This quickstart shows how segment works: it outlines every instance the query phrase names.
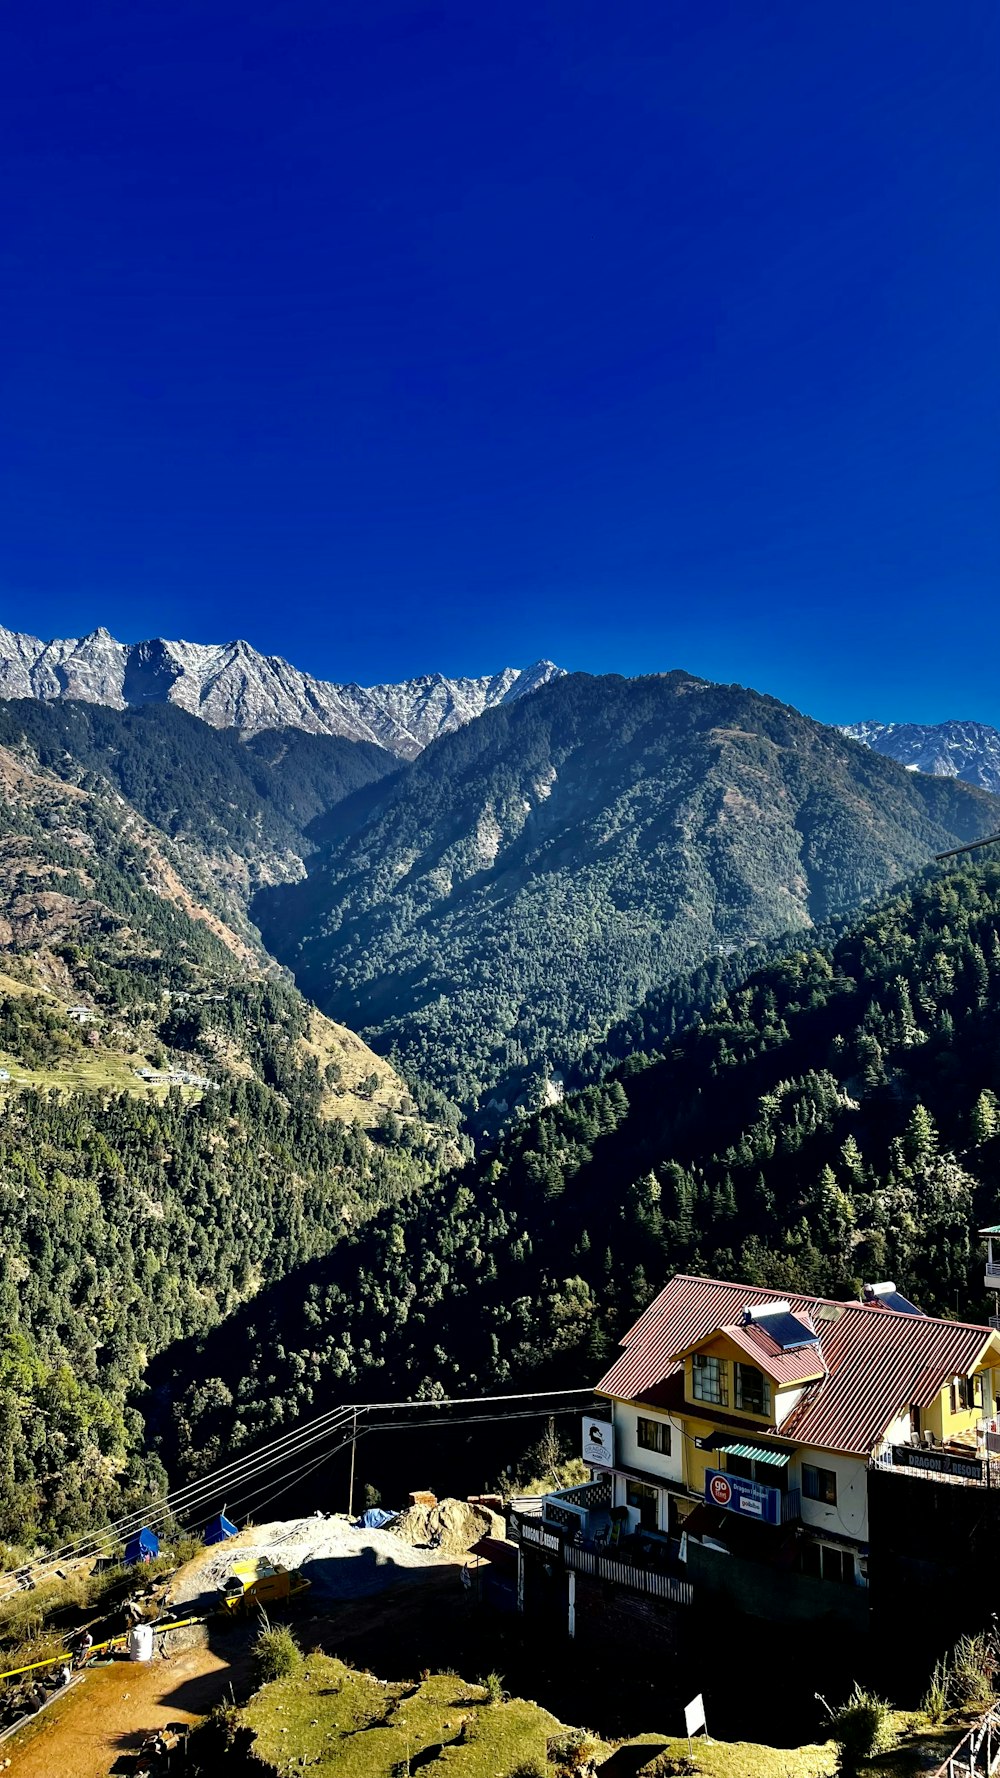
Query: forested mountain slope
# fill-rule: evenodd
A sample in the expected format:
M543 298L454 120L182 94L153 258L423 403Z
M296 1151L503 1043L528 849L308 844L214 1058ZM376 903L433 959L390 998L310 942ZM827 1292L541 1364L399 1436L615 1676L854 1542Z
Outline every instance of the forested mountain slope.
M757 973L652 1065L585 1089L523 1124L490 1158L379 1217L329 1256L261 1295L224 1330L156 1367L156 1427L184 1471L198 1468L211 1438L227 1448L338 1400L464 1394L510 1385L585 1384L599 1375L612 1345L667 1277L680 1268L835 1296L857 1294L862 1281L890 1277L934 1313L985 1314L976 1227L1000 1211L1000 865L983 864L946 875L934 871L863 918L829 949L803 949Z
M260 895L253 907L269 944L318 1003L460 1103L480 1126L494 1129L517 1094L537 1089L541 1070L571 1061L639 1003L650 988L712 955L824 920L879 893L938 850L1000 827L1000 803L959 783L916 776L773 700L738 687L713 685L679 672L648 679L565 677L431 745L408 770L369 793L370 810L310 863L308 881Z
M249 928L239 932L196 897L200 873L192 856L180 858L177 845L93 773L83 786L55 776L21 745L17 751L0 747L0 926L6 1011L0 1025L0 1066L38 1086L93 1084L142 1090L136 1068L183 1068L216 1081L252 1075L276 1087L304 1070L314 1079L324 1112L374 1123L381 1114L408 1109L406 1090L388 1066L349 1032L325 1019L275 970Z
M427 1183L456 1150L450 1136L421 1122L400 1079L355 1036L319 1015L252 943L194 897L195 865L178 860L176 844L94 771L77 783L46 768L18 731L16 748L0 747L0 1538L27 1541L104 1521L160 1472L144 1451L142 1422L128 1403L151 1357L168 1345L214 1325L263 1288L331 1246L369 1215ZM134 776L154 755L136 753L120 767L138 804L144 800ZM207 806L207 788L194 783L188 810Z
M300 877L313 846L309 827L346 798L400 767L393 755L372 744L294 730L270 730L244 740L233 730L215 730L172 704L120 711L84 703L47 703L26 699L0 704L0 744L72 785L99 790L101 781L174 843L179 869L190 874L195 892L212 893L226 916L242 924L245 900L261 884Z

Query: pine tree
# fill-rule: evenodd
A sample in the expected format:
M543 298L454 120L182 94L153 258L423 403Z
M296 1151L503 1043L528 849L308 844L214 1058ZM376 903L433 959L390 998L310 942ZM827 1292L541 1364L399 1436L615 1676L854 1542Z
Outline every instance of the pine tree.
M974 1147L980 1147L995 1137L1000 1127L1000 1104L995 1093L989 1089L984 1089L979 1095L971 1114L971 1136Z
M938 1142L938 1134L932 1118L924 1105L919 1100L914 1107L907 1124L903 1140L903 1148L905 1156L912 1164L936 1153Z

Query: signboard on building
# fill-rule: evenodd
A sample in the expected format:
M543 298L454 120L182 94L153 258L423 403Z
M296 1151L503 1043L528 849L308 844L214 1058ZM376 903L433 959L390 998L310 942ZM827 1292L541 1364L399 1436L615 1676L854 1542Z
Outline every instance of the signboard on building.
M974 1456L964 1457L931 1448L910 1446L893 1446L892 1453L894 1465L936 1474L953 1476L961 1479L980 1483L984 1482L984 1463Z
M705 1477L706 1503L772 1525L778 1525L781 1520L781 1494L779 1490L720 1470L708 1469Z
M614 1460L614 1428L612 1422L584 1417L582 1428L582 1456L585 1463L594 1465L613 1466Z

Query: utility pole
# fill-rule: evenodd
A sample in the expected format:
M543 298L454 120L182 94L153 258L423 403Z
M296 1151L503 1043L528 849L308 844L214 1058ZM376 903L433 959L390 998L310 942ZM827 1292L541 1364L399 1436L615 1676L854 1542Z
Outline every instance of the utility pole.
M350 1468L349 1495L348 1516L353 1518L353 1508L356 1442L357 1428L357 1410L355 1406L353 1415Z

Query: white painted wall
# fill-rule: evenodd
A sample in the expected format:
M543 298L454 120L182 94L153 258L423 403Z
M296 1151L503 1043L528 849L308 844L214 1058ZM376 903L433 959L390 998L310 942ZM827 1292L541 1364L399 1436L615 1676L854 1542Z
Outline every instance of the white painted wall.
M668 1415L616 1402L614 1408L616 1462L645 1472L652 1478L661 1478L678 1486L683 1486L683 1451L684 1435L678 1425L672 1423ZM671 1448L669 1456L638 1446L637 1421L640 1416L667 1425L670 1429Z
M785 1389L776 1392L774 1398L775 1427L779 1429L782 1423L799 1403L805 1392L804 1387ZM752 1431L748 1431L748 1437L752 1438Z
M801 1500L802 1522L820 1532L825 1530L866 1543L868 1539L867 1467L864 1459L833 1455L827 1452L803 1450L798 1454L799 1472L798 1481L801 1486L801 1464L811 1464L815 1467L833 1471L837 1478L837 1504L832 1505L806 1498L803 1492Z

